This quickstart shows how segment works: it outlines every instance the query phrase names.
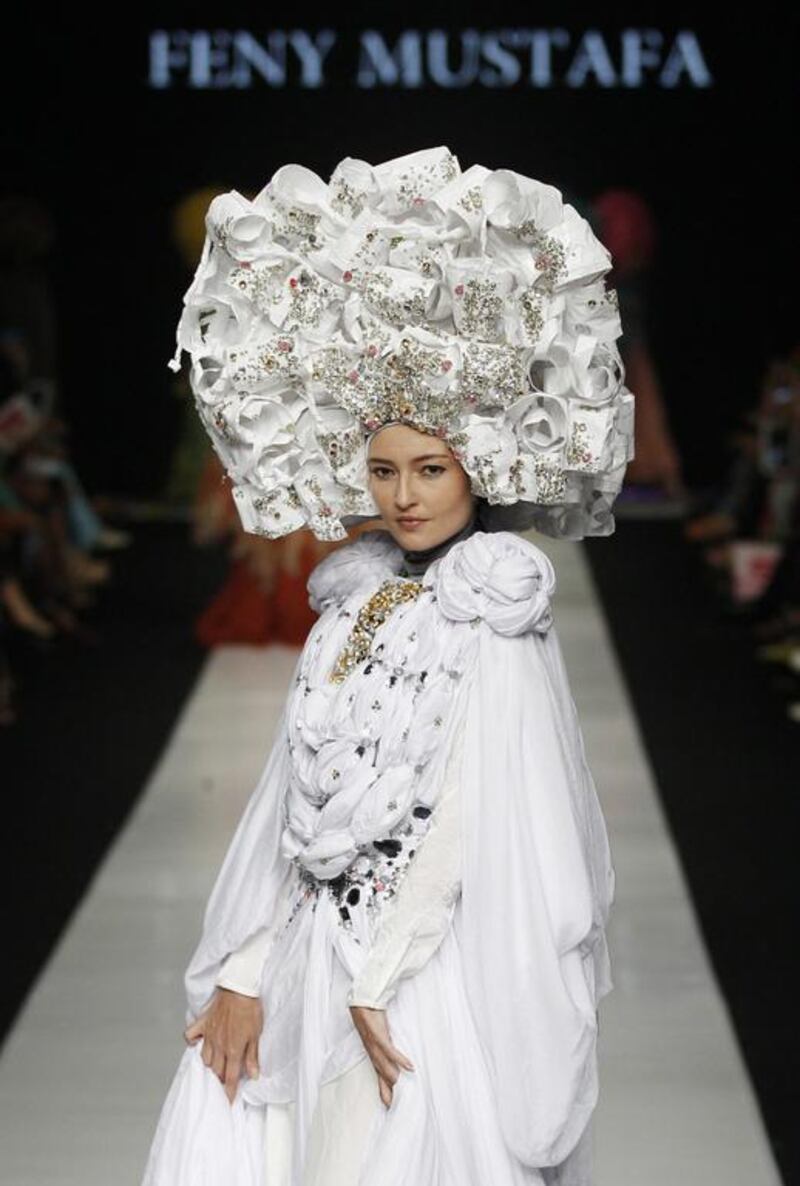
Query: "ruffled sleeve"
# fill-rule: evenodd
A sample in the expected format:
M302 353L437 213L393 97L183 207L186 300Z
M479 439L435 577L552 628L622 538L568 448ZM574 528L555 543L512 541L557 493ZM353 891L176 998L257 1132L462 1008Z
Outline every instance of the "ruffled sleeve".
M347 997L347 1004L385 1009L396 994L400 981L417 973L433 955L450 926L461 883L460 818L461 807L458 776L463 722L450 755L444 782L426 832L397 894L384 908L379 929L367 959L354 980Z
M470 686L460 783L463 798L462 901L457 921L467 995L487 1060L500 1122L509 1148L526 1166L560 1166L576 1149L598 1099L596 1050L598 1001L611 988L604 931L615 884L604 820L587 762L549 605L556 581L549 559L534 545L505 533L472 537L450 550L436 575L440 607L448 616L474 622L479 632L476 677Z

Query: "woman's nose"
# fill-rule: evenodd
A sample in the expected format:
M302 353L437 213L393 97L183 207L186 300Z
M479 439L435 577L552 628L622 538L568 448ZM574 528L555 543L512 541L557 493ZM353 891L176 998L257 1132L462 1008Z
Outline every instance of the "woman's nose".
M405 507L411 504L415 501L410 479L407 475L400 474L397 483L395 491L395 501L401 507Z

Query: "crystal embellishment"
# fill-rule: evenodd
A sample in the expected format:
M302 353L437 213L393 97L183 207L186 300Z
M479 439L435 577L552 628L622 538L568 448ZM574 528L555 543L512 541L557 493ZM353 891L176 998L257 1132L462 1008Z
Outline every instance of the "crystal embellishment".
M300 165L281 166L252 201L235 190L215 195L205 215L206 236L194 278L185 294L169 368L179 372L183 350L192 357L188 377L197 412L231 484L235 508L246 532L275 540L307 526L318 540L345 540L352 524L378 516L366 462L370 433L396 420L445 441L466 473L473 494L489 501L494 522L572 539L614 532L612 509L634 447L634 406L617 340L622 334L618 294L605 281L614 261L589 224L555 187L508 169L463 168L445 144L375 164L346 157L326 181Z
M354 668L370 655L375 632L398 605L416 599L425 587L422 582L387 578L359 610L353 627L329 675L329 682L342 683Z

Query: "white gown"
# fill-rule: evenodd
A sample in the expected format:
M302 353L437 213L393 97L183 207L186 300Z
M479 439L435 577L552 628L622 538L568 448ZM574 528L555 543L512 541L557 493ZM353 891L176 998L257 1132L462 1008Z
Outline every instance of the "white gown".
M446 780L429 825L398 891L382 911L379 929L368 956L347 995L347 1004L385 1010L396 994L399 981L418 972L435 951L449 927L460 888L460 805L456 773L463 731L463 720L448 766ZM357 1170L374 1118L384 1106L379 1097L377 1076L367 1056L321 1089L310 1137L309 1160L304 1179L308 1186L338 1186L357 1181ZM260 997L265 958L277 926L259 928L259 930L225 960L216 984L248 996ZM291 1186L292 1132L295 1104L266 1104L264 1165L266 1186Z
M265 1019L258 1080L243 1080L232 1107L196 1045L185 1052L162 1110L143 1186L533 1186L542 1183L591 1186L591 1116L598 1094L596 1047L598 1002L612 986L604 932L615 886L608 841L556 635L550 603L556 580L545 553L508 532L478 533L458 543L416 583L397 576L402 554L385 531L365 534L325 559L308 580L313 605L322 612L299 658L275 745L228 851L206 911L203 933L186 976L189 1022L208 1006L219 984L262 996ZM350 1003L385 1009L393 1042L416 1066L400 1072L388 1110L379 1098L377 1079L349 1013Z

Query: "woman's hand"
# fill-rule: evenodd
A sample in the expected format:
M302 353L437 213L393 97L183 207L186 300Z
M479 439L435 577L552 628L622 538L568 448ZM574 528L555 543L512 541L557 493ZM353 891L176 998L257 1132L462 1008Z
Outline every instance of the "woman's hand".
M377 1074L379 1082L379 1091L382 1102L388 1108L392 1101L393 1087L399 1077L400 1069L416 1070L410 1060L392 1044L387 1021L386 1010L353 1005L349 1008L354 1023Z
M201 1055L204 1063L213 1070L224 1086L229 1102L233 1104L243 1068L252 1079L259 1075L258 1047L263 1025L263 1012L260 998L244 995L228 989L219 988L207 1010L184 1030L186 1043L193 1046L202 1036L203 1044Z

